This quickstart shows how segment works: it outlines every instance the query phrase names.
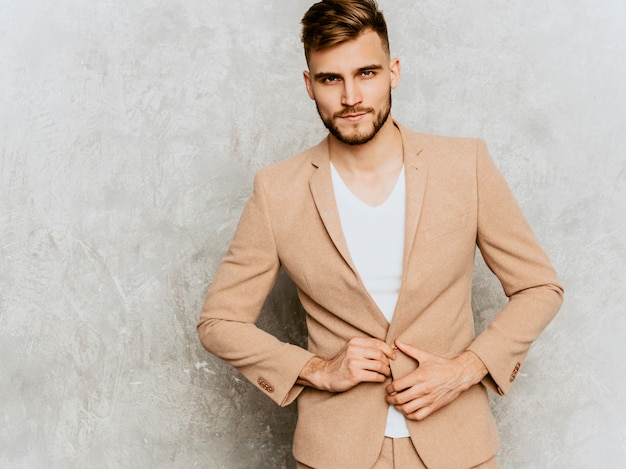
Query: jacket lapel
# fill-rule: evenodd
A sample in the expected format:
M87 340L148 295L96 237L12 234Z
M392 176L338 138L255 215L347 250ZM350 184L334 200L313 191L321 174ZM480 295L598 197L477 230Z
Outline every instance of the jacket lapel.
M410 307L415 302L406 298L407 292L407 283L411 266L410 261L413 255L414 246L427 185L428 165L426 158L428 150L424 148L424 142L420 135L409 131L398 124L402 134L404 149L406 184L405 231L402 282L392 321L387 333L386 341L391 342L407 325L403 318L408 314L413 315L415 311Z
M358 274L351 258L345 238L342 229L338 211L335 200L330 169L330 162L327 138L318 145L315 149L315 153L312 158L312 163L317 169L313 174L310 180L310 186L313 198L319 214L328 233L334 245L355 274Z
M330 161L328 149L328 140L326 139L314 149L315 153L312 157L311 163L317 168L310 179L310 187L315 205L330 238L338 251L349 267L359 284L364 301L357 315L352 319L360 328L371 336L383 339L386 335L389 324L365 288L351 257L343 232L335 199L330 168ZM370 314L363 314L366 310Z
M401 132L404 148L405 175L406 187L405 228L404 254L403 261L403 272L406 272L417 229L423 203L426 186L428 170L428 166L422 157L423 147L422 143L415 133L408 131L397 123L397 125Z

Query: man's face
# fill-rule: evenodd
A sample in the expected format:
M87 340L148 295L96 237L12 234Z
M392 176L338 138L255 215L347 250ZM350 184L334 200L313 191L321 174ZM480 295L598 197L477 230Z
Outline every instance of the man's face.
M390 60L377 33L368 30L354 39L320 51L311 51L309 59L309 71L303 72L308 94L316 103L318 112L324 124L335 138L344 143L351 145L362 145L371 140L385 123L389 115L391 106L391 90L398 85L400 74L400 65L398 59Z

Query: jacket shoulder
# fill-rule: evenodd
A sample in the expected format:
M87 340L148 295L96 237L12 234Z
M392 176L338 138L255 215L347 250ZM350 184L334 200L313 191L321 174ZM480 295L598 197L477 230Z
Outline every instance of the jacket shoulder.
M452 136L436 134L430 134L408 131L407 138L415 141L422 142L423 147L456 150L471 151L475 150L478 145L484 144L481 138Z
M300 153L269 165L259 170L256 175L257 180L267 189L276 188L282 191L286 191L290 187L299 185L303 182L308 181L316 168L316 162L324 152L327 144L325 140L316 145Z
M415 132L402 128L403 139L409 164L414 161L417 166L424 163L428 164L432 171L438 168L445 172L470 172L476 163L476 159L486 148L482 139L463 137L454 137L443 135Z

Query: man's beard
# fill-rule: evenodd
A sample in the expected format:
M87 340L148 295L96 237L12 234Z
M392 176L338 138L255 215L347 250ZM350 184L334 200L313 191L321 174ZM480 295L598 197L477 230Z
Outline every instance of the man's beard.
M320 112L319 107L317 107L318 113L325 126L334 137L341 142L348 145L362 145L373 139L386 122L390 114L391 106L391 91L387 101L387 105L379 110L370 132L361 133L343 134L335 124L335 119L340 118L347 115L364 112L375 112L373 108L368 108L354 107L346 108L335 114L330 118L324 118Z

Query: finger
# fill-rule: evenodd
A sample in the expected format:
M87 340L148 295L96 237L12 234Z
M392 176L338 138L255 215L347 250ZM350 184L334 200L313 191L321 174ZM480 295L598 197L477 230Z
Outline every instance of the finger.
M422 413L427 412L431 404L428 399L424 398L417 398L402 404L394 404L395 409L407 416L414 415L421 412Z
M417 398L418 396L414 394L410 396L407 391L402 392L395 392L386 396L386 403L396 406L401 406Z
M419 397L402 404L394 404L394 407L408 418L414 420L421 420L452 402L459 394L447 393L443 394L439 393L431 393L429 394L424 394ZM391 395L388 400L394 400L390 397L396 397Z
M366 371L364 369L359 379L360 382L376 382L380 383L384 382L387 378L385 375L374 371Z
M423 420L423 419L449 404L454 398L447 398L438 400L427 399L420 402L411 403L411 405L407 404L405 408L406 412L403 412L406 418L413 420ZM411 412L412 408L416 409Z
M344 356L348 363L356 364L356 366L368 369L375 365L368 363L370 362L379 364L385 367L389 367L389 361L386 355L380 350L376 348L350 343L344 352Z
M364 358L348 360L346 370L352 377L358 381L366 380L371 381L373 374L377 374L376 381L384 381L392 374L388 365L375 360L369 360Z
M373 348L365 348L360 351L362 357L367 358L367 359L377 361L386 365L389 365L389 358L381 349L377 348Z
M395 380L386 387L386 392L391 395L392 394L396 395L407 390L413 388L411 387L418 383L412 383L405 380L399 379L401 380Z
M420 361L424 359L427 354L428 353L411 345L400 341L400 340L396 339L395 344L398 348L400 350L404 353L417 361L419 366Z
M377 347L384 353L386 357L392 360L396 360L396 353L395 351L390 345L383 341L378 340L377 343Z
M404 414L407 419L412 420L418 421L424 419L434 412L436 409L432 407L423 407L412 413Z
M391 374L389 363L387 358L381 351L370 348L364 348L352 345L345 355L345 367L354 375L358 375L361 370L377 372L387 377Z
M391 369L385 357L384 361L372 359L365 359L359 363L360 368L364 370L372 371L378 373L387 377L391 376Z
M396 353L394 349L390 345L383 341L379 339L373 338L354 338L349 342L363 346L372 348L378 350L384 354L387 358L392 359L396 359Z

